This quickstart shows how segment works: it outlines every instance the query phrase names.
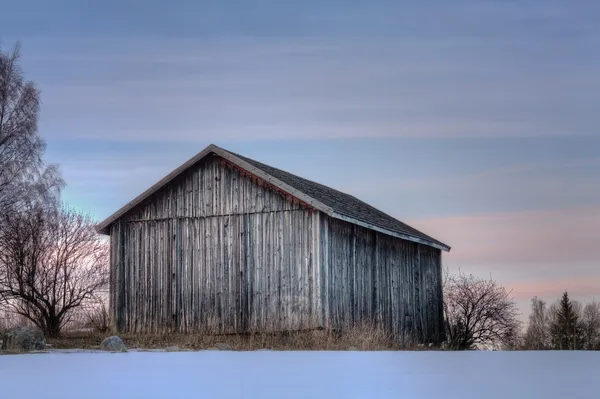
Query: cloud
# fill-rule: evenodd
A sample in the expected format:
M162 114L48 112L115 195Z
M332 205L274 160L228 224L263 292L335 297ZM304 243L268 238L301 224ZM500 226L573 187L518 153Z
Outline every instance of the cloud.
M456 145L430 145L430 150L410 147L393 151L377 151L380 157L369 161L370 169L358 167L351 169L351 175L340 176L337 181L331 178L339 189L350 193L402 220L435 216L439 218L458 215L483 215L492 213L522 211L548 211L567 208L600 206L600 185L596 184L600 169L600 162L591 149L596 140L583 141L581 145L565 141L556 141L554 145L548 145L550 139L541 143L534 139L530 141L515 141L507 145L472 146L469 141L458 141ZM401 148L404 142L398 142L397 147ZM451 241L452 235L445 240Z
M464 216L412 221L414 226L425 230L434 236L446 242L454 248L448 258L455 264L469 265L506 263L521 264L529 262L559 262L563 263L593 261L600 261L600 246L597 241L600 234L600 206L533 212L521 212L468 216Z
M600 247L597 240L600 235L600 206L546 211L516 212L417 220L409 221L412 225L453 246L451 252L443 256L444 266L454 272L460 271L484 278L491 278L509 290L523 313L523 321L529 311L529 300L536 295L552 304L566 289L574 299L584 302L600 297Z
M524 321L529 310L529 300L536 295L552 304L566 289L572 298L585 302L600 297L600 247L597 239L600 235L600 206L530 212L518 212L419 220L413 220L410 224L453 246L452 251L444 256L444 265L454 272L460 271L485 278L492 278L511 292L523 314Z
M41 131L49 139L89 138L116 141L182 141L280 139L360 138L543 137L595 133L600 128L593 105L600 100L600 80L595 72L600 64L600 57L590 57L585 44L575 55L571 46L559 44L552 47L537 39L514 46L496 37L467 39L452 36L414 37L408 35L391 37L291 37L157 39L148 37L127 38L121 41L97 38L90 41L67 39L29 41L26 48L35 58L26 65L29 76L40 85L43 95Z
M566 290L573 296L589 298L590 297L600 297L600 274L592 276L574 277L565 276L555 279L546 279L542 277L538 281L532 282L517 282L511 283L507 286L513 290L516 299L530 299L535 296L546 298L556 298Z
M345 35L372 36L408 35L419 37L492 37L512 39L516 37L551 37L555 41L565 36L585 37L595 32L598 8L593 1L575 7L557 0L546 0L543 4L530 0L515 2L458 0L451 3L443 1L431 1L424 5L418 3L337 1L321 2L290 2L256 1L241 3L233 7L225 3L208 1L201 2L179 1L176 6L155 0L146 0L142 9L138 4L108 0L99 5L83 4L77 1L63 1L63 7L50 6L43 0L30 0L12 3L0 16L0 21L6 34L21 36L25 33L37 36L67 36L77 32L83 37L124 38L153 34L159 37L222 36L240 35L245 36L278 36L291 37L311 35L320 37ZM26 24L28 20L36 23Z
M448 188L455 187L461 190L471 184L481 185L487 183L494 185L515 184L519 178L527 179L529 183L533 180L551 177L553 182L565 177L573 178L573 174L579 174L585 177L595 177L595 173L600 165L600 158L585 158L579 157L569 157L565 159L555 159L535 162L529 161L522 161L518 163L505 163L500 166L492 166L482 165L477 168L453 175L441 175L415 178L411 177L399 179L378 179L367 181L355 186L349 186L350 189L382 193L387 193L399 190L405 190L435 188L442 188L445 192ZM593 171L594 175L590 176L583 172ZM447 154L448 158L453 154Z

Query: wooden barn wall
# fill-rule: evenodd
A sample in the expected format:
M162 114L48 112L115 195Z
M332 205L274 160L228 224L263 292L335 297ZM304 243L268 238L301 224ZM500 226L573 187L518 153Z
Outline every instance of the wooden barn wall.
M382 234L329 217L306 207L215 157L198 165L111 225L111 284L110 307L114 325L122 332L207 331L225 333L230 332L307 329L324 326L341 327L374 321L399 335L412 334L427 342L434 341L443 334L441 290L441 254L439 250Z
M441 277L441 251L431 247L396 238L345 222L325 217L321 223L321 261L327 273L323 273L323 277L325 317L331 327L340 328L368 323L374 323L394 333L396 337L406 338L411 336L425 342L438 342L443 335L443 319Z
M182 332L207 331L223 333L263 330L292 330L318 327L323 324L322 295L318 282L322 280L315 235L319 232L319 212L302 209L300 205L257 183L213 159L176 182L154 198L111 226L111 312L114 324L119 331L142 332L178 331Z
M220 157L214 156L203 161L198 165L192 168L124 216L122 219L131 221L168 219L182 217L189 217L200 218L221 215L292 210L302 209L300 204L275 192L266 184L254 181L238 169L233 167Z

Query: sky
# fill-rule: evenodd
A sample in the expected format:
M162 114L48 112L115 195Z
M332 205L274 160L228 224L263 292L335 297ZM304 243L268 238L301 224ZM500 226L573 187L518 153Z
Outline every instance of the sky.
M596 113L600 98L600 3L593 1L431 1L423 2L334 0L330 1L115 1L24 0L3 6L0 18L2 49L21 42L23 70L42 92L39 134L47 141L47 160L59 164L68 185L62 196L69 204L91 214L100 221L211 143L354 195L453 247L442 261L451 270L492 278L510 290L526 319L533 295L554 303L565 289L578 301L600 300L600 119Z

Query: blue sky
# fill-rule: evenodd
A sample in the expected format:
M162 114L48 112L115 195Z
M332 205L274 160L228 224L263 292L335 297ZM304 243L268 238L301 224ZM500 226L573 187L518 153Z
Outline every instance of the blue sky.
M349 192L453 246L452 252L444 257L446 266L495 278L513 290L524 313L533 294L553 301L566 288L579 300L600 299L600 140L600 119L595 112L600 101L600 7L596 2L533 1L377 2L340 1L320 2L247 1L243 2L150 1L20 1L3 7L0 20L3 49L20 40L25 72L42 90L40 133L48 142L48 160L60 164L68 185L63 198L101 220L211 142L281 168Z

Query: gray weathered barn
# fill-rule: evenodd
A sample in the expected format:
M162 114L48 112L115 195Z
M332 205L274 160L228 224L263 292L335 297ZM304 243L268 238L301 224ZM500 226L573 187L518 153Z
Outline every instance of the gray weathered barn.
M441 271L441 251L449 251L449 247L347 194L233 153L211 144L198 154L98 225L98 232L110 235L111 251L111 285L110 308L116 330L132 332L192 331L236 332L338 328L374 321L398 335L410 334L425 342L438 341L443 334Z

